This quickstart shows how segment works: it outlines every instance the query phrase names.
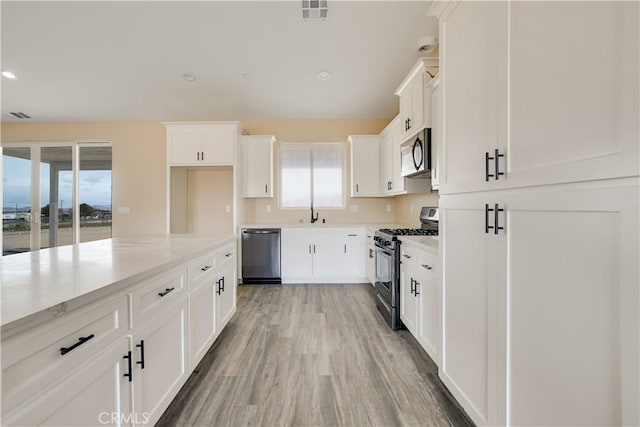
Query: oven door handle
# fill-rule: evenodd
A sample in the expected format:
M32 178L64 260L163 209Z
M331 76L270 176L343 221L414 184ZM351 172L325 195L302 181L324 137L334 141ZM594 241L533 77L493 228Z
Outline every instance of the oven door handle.
M376 246L376 250L379 252L381 252L391 257L392 256L391 252L389 252L385 250L378 246Z

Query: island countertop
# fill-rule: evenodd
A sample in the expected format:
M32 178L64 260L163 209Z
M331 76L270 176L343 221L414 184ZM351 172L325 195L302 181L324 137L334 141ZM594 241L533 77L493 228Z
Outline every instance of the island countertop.
M2 332L27 324L37 323L121 289L135 282L181 264L222 244L234 241L236 237L230 234L215 236L175 235L147 235L120 237L5 256L0 260L2 327Z

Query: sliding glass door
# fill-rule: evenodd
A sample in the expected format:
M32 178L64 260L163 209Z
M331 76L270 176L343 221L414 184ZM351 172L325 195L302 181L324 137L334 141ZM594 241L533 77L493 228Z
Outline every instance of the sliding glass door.
M5 144L3 148L3 255L58 246L111 237L111 146L107 143L71 143L61 144L45 143L33 144L22 143L14 145Z

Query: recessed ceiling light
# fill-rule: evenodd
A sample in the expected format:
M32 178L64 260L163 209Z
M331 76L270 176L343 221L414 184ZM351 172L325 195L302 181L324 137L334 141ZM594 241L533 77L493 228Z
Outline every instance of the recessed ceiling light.
M331 77L331 73L328 71L321 71L317 74L317 78L320 80L327 80Z
M2 75L7 78L12 79L17 79L16 75L9 71L2 71Z
M185 81L192 82L196 80L197 79L195 75L190 73L186 73L182 76Z

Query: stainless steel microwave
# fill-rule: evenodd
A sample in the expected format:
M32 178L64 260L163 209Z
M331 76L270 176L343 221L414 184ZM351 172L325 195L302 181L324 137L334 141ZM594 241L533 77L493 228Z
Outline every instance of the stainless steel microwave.
M404 177L429 177L431 168L431 129L427 128L417 134L412 141L401 147L401 175Z

